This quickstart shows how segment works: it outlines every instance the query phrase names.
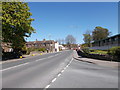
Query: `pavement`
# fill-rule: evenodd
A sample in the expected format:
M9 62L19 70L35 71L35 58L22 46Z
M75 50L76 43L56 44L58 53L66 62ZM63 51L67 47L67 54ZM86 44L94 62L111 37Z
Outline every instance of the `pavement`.
M107 67L120 68L119 62L110 61L102 60L94 59L90 58L86 58L79 56L78 55L76 51L74 51L74 59L79 60L85 62L92 63L103 66Z
M84 59L84 61L78 60L74 58L77 58L77 54L76 52L71 50L67 50L62 52L52 53L41 55L35 56L12 62L6 62L2 64L2 87L5 88L43 88L47 89L52 88L118 88L118 70L117 68L109 67L92 63L90 63ZM7 89L2 89L5 90Z

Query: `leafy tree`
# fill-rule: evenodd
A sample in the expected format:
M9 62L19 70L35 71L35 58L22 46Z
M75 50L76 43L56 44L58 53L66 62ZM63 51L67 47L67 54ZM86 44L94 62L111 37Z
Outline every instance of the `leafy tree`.
M85 44L81 44L81 48L88 47L88 44L84 43Z
M92 38L90 34L83 34L84 38L85 39L83 39L86 44L88 44L88 47L92 46L91 45Z
M7 42L12 44L12 49L13 47L14 51L18 51L21 50L25 43L25 37L29 37L32 33L33 32L35 31L31 25L31 23L34 19L33 20L30 16L33 14L29 12L30 9L29 8L27 4L28 3L20 2L2 2L2 38L3 42Z
M2 2L0 0L0 42L1 44L2 36Z
M95 41L107 38L110 34L109 30L105 28L101 27L95 27L94 32L93 30L92 35L93 41Z
M69 44L75 44L76 42L76 40L72 35L68 35L65 39L66 43Z
M84 42L88 45L89 48L91 46L92 36L90 35L90 31L88 29L88 32L87 30L85 34L83 34L84 38L84 40L83 38Z

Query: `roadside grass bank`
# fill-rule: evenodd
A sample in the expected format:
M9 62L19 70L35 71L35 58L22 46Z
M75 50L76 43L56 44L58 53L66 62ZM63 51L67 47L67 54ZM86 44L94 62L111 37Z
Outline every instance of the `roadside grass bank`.
M90 49L90 54L97 54L106 55L108 51L106 50L98 50Z
M81 55L79 56L90 58L102 60L113 61L120 62L120 47L112 47L111 49L107 50L97 50L86 48L82 48L82 49L77 51L78 55Z

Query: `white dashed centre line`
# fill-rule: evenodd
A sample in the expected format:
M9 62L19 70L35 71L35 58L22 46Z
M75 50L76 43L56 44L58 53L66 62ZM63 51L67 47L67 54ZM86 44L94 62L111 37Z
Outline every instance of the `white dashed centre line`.
M49 85L48 85L43 89L45 90L50 87L51 83L55 82L57 78L57 77L61 76L61 75L65 70L71 63L73 59L73 57L71 60L63 70L62 68L62 71L57 75L58 76L54 78Z
M56 81L57 78L55 78L51 81L53 82Z

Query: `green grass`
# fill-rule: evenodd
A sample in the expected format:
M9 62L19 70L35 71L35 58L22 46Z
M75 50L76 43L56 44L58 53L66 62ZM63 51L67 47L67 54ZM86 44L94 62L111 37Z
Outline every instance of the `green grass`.
M103 54L103 55L107 54L107 51L101 50L90 50L90 54Z

